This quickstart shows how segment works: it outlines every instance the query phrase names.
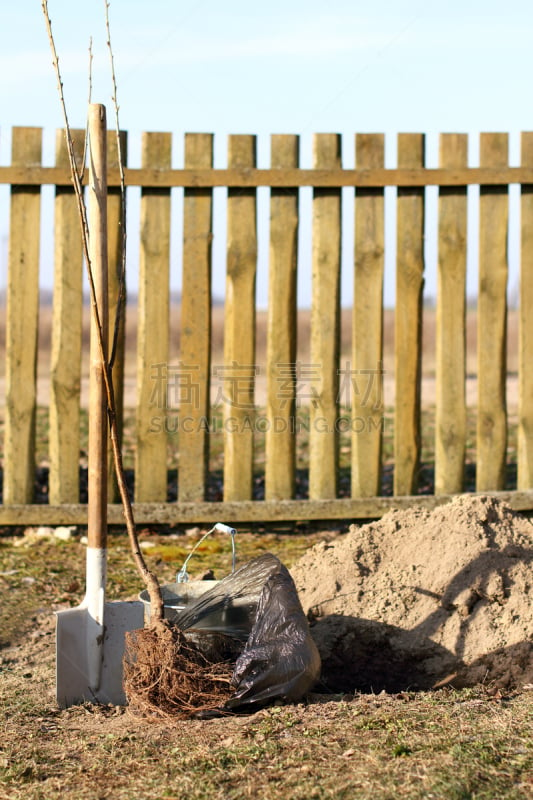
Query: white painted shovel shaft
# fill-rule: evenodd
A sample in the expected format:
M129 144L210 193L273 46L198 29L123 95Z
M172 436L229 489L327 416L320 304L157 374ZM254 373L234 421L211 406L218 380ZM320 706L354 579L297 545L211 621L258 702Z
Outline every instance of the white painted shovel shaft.
M94 691L99 688L103 653L105 591L107 562L107 549L87 547L86 564L86 594L84 604L87 609L87 650L89 687Z
M95 620L103 625L103 611L105 600L105 589L107 565L107 550L104 548L92 548L88 547L86 562L87 575L85 605L88 609Z

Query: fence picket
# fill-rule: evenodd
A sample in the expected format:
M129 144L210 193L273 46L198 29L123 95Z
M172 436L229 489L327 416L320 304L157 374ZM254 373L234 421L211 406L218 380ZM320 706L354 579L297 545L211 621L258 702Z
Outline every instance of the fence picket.
M356 189L355 212L355 246L353 332L353 375L348 367L342 378L344 385L351 385L352 415L353 424L352 437L352 497L366 497L379 495L381 491L381 457L384 410L383 384L383 291L385 242L384 237L384 188L370 189ZM384 136L380 134L357 134L356 139L356 166L361 169L384 167ZM341 401L345 398L342 392Z
M420 454L420 401L422 302L424 263L424 213L425 201L423 188L399 188L397 202L397 257L395 323L395 374L396 388L394 442L395 459L394 482L394 495L409 495L416 492ZM398 167L424 167L425 136L421 134L399 134L398 139Z
M478 399L476 487L478 491L504 488L507 439L506 380L507 280L508 276L507 253L508 209L508 187L480 186L480 229L478 307ZM480 166L485 167L507 166L508 155L508 134L480 134Z
M187 134L184 170L171 170L171 134L144 133L141 169L126 169L126 185L141 188L140 255L137 331L135 466L135 509L143 523L190 523L223 519L229 522L378 516L392 507L433 507L463 490L466 443L466 276L468 185L480 185L476 477L477 491L492 492L522 511L533 508L533 254L533 133L522 133L522 167L509 167L507 134L481 134L480 168L467 167L467 135L441 135L439 169L424 168L425 137L419 133L398 136L398 168L385 169L383 134L356 135L356 169L341 169L341 137L333 133L313 136L313 169L299 169L298 136L273 135L270 168L256 170L256 136L230 136L228 169L213 169L214 137L210 134ZM41 128L18 128L13 131L12 166L0 168L0 183L11 183L6 330L5 407L0 518L2 524L84 524L88 507L79 503L80 365L86 355L82 341L82 252L78 214L62 134L58 132L55 167L41 166ZM54 276L49 423L49 505L34 505L37 335L39 318L39 244L41 184L55 185ZM433 496L416 495L420 460L422 321L424 272L425 186L439 188L435 382L435 483ZM504 492L507 466L507 410L506 405L508 184L521 185L521 251L519 333L517 490ZM397 251L394 337L395 413L393 497L381 497L384 397L383 353L385 234L385 189L397 187L396 226ZM270 240L266 370L266 417L255 417L256 352L257 189L270 186ZM223 362L211 367L213 188L227 186L226 283ZM339 364L342 186L355 191L354 286L351 353ZM179 364L169 366L171 188L176 185L184 190L183 269ZM312 298L309 358L298 362L297 327L309 319L297 310L299 239L307 224L298 200L300 186L312 186ZM108 133L108 240L110 309L116 308L122 239L116 134ZM224 416L224 502L206 502L212 397ZM346 498L345 480L338 485L340 404L351 406L351 452L351 499ZM304 457L306 441L296 435L302 420L299 405L309 406L309 499L300 499L296 481L296 457ZM254 499L254 443L257 425L266 418L265 501ZM168 435L179 436L178 503L167 503ZM125 342L122 326L113 374L120 419L123 411ZM110 502L109 520L121 521L120 507ZM74 130L76 151L81 154L83 132ZM127 133L121 132L122 152L126 153ZM108 485L110 501L116 500L115 486ZM40 377L48 365L39 363Z
M267 431L266 442L265 495L267 500L293 498L295 485L295 448L296 442L294 421L296 400L295 366L296 360L296 302L298 234L298 189L272 189L270 208L270 246L267 339L267 397L266 412L270 425ZM299 159L299 137L290 135L274 135L271 139L271 167L278 169L298 167Z
M521 245L519 335L519 399L517 465L517 489L530 489L533 485L533 371L531 367L533 363L533 315L530 311L533 307L533 184L526 184L521 186ZM521 133L521 165L526 166L533 164L533 133Z
M341 192L337 189L315 189L313 193L311 340L310 351L309 380L304 382L310 386L309 487L309 498L314 499L335 498L337 493L338 467L338 432L337 425L338 413L340 298L341 209ZM313 141L313 164L315 168L341 169L341 137L337 134L315 134Z
M18 185L11 188L10 212L10 238L7 292L6 339L6 410L4 444L4 475L3 496L5 505L30 503L34 494L35 466L36 370L39 299L39 261L41 187ZM14 128L12 142L12 166L31 164L40 165L42 154L42 128Z
M201 501L205 499L209 449L209 438L206 423L210 414L211 324L211 280L212 264L211 260L213 189L184 189L183 271L181 309L181 341L180 361L183 365L184 375L184 385L180 393L180 418L190 421L179 430L179 500L183 502ZM213 134L187 134L185 141L185 167L210 169L213 165Z
M79 501L80 400L82 340L82 310L83 306L82 289L83 252L77 200L73 188L57 186L55 196L54 243L54 283L52 337L51 347L49 441L50 452L49 499L51 504L75 503ZM56 133L56 166L65 166L69 164L68 154L64 131L59 129ZM85 139L85 130L71 130L77 164L82 168Z
M224 498L227 501L252 499L253 472L255 357L255 297L257 250L256 189L229 189L228 193L227 216L227 264L224 339L224 367L215 376L220 391L224 397ZM230 167L254 167L256 162L256 137L252 135L232 135L229 139L228 163Z
M141 230L139 276L137 353L137 399L136 420L137 442L135 468L135 501L140 502L159 502L167 499L167 382L169 335L170 189L143 189L141 197ZM144 133L142 143L142 166L169 169L171 162L171 133Z
M439 192L438 264L438 294L436 328L436 414L435 437L435 494L458 493L463 489L466 437L466 413L465 390L466 366L466 253L467 231L467 192L466 187L440 187ZM440 139L440 164L442 168L459 169L467 166L468 150L467 136L460 134L443 134Z

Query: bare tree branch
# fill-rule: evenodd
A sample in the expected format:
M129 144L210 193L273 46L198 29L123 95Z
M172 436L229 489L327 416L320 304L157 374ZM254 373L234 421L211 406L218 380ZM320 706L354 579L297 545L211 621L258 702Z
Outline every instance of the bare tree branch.
M90 291L92 312L94 317L107 399L110 435L116 474L131 548L135 563L149 593L151 604L151 619L157 622L163 618L163 602L159 583L155 575L148 569L140 548L136 530L132 505L127 489L118 432L115 399L111 368L105 351L102 327L97 301L89 248L89 229L82 185L76 162L74 148L64 95L60 68L48 8L48 0L42 0L42 7L52 54L53 65L56 75L59 95L65 126L65 133L72 178L78 207L82 237L83 250L86 262Z
M113 90L112 99L115 115L115 122L118 158L120 177L121 207L121 217L120 221L122 238L120 281L112 346L109 361L111 369L116 357L120 327L120 321L126 301L125 279L126 275L126 253L127 237L126 214L126 190L125 185L124 162L120 132L118 96L116 75L109 17L110 2L104 0L106 33L107 46L110 60L110 66Z
M92 101L92 67L93 63L92 40L91 36L89 40L88 59L88 107ZM87 120L85 137L84 140L84 147L82 159L82 163L80 173L80 180L83 176L87 160L88 136L88 120Z

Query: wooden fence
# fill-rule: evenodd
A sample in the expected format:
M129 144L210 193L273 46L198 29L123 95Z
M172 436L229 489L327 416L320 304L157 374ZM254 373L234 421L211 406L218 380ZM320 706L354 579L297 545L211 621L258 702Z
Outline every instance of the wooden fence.
M147 133L142 136L142 167L125 170L126 187L141 187L137 370L135 509L140 523L358 518L379 516L389 508L418 503L429 507L463 491L467 437L465 392L467 185L479 184L478 384L476 462L476 491L501 493L517 509L533 509L533 236L533 133L521 134L521 167L508 167L508 134L481 134L479 167L468 167L466 134L441 134L439 168L425 168L425 138L419 134L399 134L397 168L384 167L384 135L356 134L355 169L342 169L340 135L316 134L313 140L313 168L299 168L299 138L291 135L271 136L271 168L256 168L256 136L229 136L227 169L213 169L213 135L187 134L184 169L171 168L171 134ZM80 389L82 297L82 256L78 220L62 133L58 131L55 167L42 166L42 131L38 128L14 128L11 166L0 168L0 182L11 186L6 335L2 524L84 524L87 507L79 503ZM49 504L34 504L37 331L39 308L39 233L42 185L55 185L55 271L49 428ZM224 497L222 502L206 502L210 416L213 188L227 187L227 261L224 321ZM438 186L438 264L434 494L419 496L421 349L424 267L425 196L427 186ZM312 187L312 290L309 411L308 498L295 498L295 421L299 377L296 353L299 205L299 187ZM350 365L351 419L358 421L351 435L351 497L339 497L339 347L342 186L355 191L354 296L352 314L353 345ZM517 490L505 491L507 439L506 366L508 184L521 185L521 250ZM256 411L254 406L257 236L257 187L270 187L270 234L266 409L262 418L266 433L265 500L253 500ZM383 293L385 246L385 187L397 187L396 240L394 496L381 497L383 421ZM169 365L169 284L172 187L184 188L180 363ZM171 385L180 395L178 502L167 503L167 435L162 425L155 431L152 418L166 408ZM110 135L108 156L111 307L115 307L117 266L121 260L121 201L115 137ZM121 345L115 367L115 380L121 405L125 352ZM121 522L121 507L110 504L109 522ZM75 131L76 151L83 153L83 135Z

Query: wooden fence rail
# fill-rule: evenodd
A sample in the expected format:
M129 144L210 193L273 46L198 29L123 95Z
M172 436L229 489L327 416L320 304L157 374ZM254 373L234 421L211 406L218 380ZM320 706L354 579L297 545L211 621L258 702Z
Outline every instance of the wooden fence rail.
M271 167L257 168L256 136L229 136L227 169L213 168L214 139L209 133L186 135L184 169L172 169L172 134L144 133L140 169L124 168L127 187L141 187L140 209L135 432L135 507L140 523L356 518L379 516L389 508L415 503L429 507L465 490L465 454L467 449L466 356L467 218L467 186L479 185L479 236L476 491L497 493L519 509L533 509L533 286L533 133L522 133L522 166L509 167L507 134L481 134L479 167L467 166L467 135L441 134L439 168L425 168L425 136L400 134L396 168L384 168L385 138L380 134L355 135L355 169L343 169L339 134L315 134L311 168L300 168L300 138L282 134L271 138ZM11 165L0 167L0 183L10 185L9 255L7 293L2 504L0 524L84 524L87 509L80 501L80 406L83 285L81 239L62 132L57 132L56 166L42 166L42 129L14 128ZM55 257L49 421L49 504L34 503L39 296L41 186L55 185L54 239ZM421 387L424 262L428 186L438 186L437 234L438 261L434 494L418 494L421 453ZM506 405L509 184L521 186L518 439L516 491L506 486L508 413ZM396 248L394 460L393 497L383 497L383 293L385 258L385 187L396 187ZM299 277L300 187L312 187L312 297L309 364L297 361L297 286ZM223 363L212 366L213 189L227 187L226 278ZM355 196L351 362L340 363L342 187L352 187ZM256 283L258 230L269 228L269 272L265 410L259 417L256 402ZM172 203L171 188L183 188L183 258L179 362L170 364L169 316ZM115 135L108 136L110 302L115 309L122 256L122 209ZM223 500L207 502L212 385L215 379L222 391L224 448ZM168 502L167 431L152 420L171 411L179 416L178 502ZM308 491L297 490L296 456L298 411L303 396L309 408ZM339 485L339 422L350 430L350 497ZM254 452L260 422L265 436L264 501L253 492L258 473ZM120 412L123 402L125 347L122 329L114 372ZM258 219L257 188L270 187L269 220ZM83 132L74 131L76 152L83 154ZM121 521L120 507L110 505L110 523ZM127 152L127 135L122 133L122 152Z

